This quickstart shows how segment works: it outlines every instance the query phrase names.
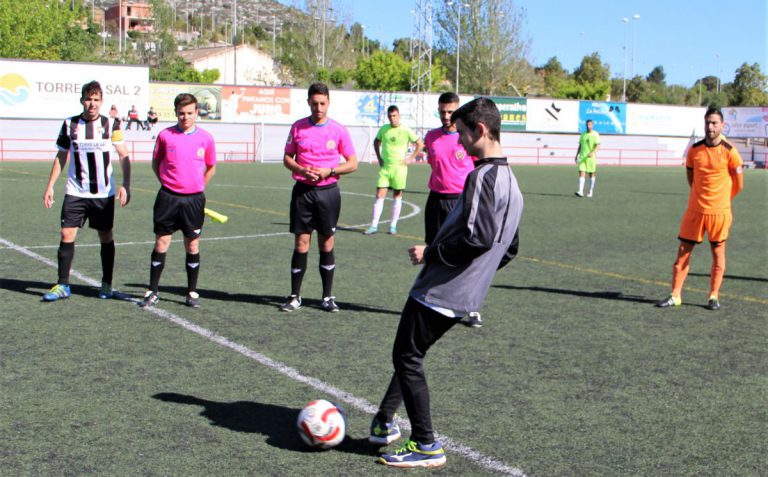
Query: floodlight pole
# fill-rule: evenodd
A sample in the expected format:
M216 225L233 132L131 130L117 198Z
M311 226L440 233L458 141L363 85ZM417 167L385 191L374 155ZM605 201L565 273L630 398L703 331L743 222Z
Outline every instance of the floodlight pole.
M629 21L629 19L623 16L622 21L624 24L624 33L623 56L623 87L622 102L626 102L626 97L627 75L627 24Z

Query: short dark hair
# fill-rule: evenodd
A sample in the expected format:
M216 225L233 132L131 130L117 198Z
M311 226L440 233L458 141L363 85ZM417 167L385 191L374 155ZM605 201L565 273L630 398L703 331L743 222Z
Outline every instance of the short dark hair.
M308 90L308 99L317 94L324 95L329 97L329 90L328 86L324 83L320 82L315 83L311 84Z
M459 97L456 93L452 92L445 92L440 95L438 101L439 104L455 103L459 103L460 102L460 98Z
M91 96L92 94L97 93L103 98L103 91L100 85L97 81L92 81L83 85L81 91L81 98L85 99Z
M395 111L399 112L399 108L395 105L392 105L388 107L387 112L388 114L394 111Z
M488 129L490 139L500 142L501 117L497 105L491 100L484 97L479 97L462 106L452 113L451 120L454 123L461 119L464 124L472 130L476 130L478 123L483 123Z
M593 120L592 119L588 119L585 121L585 125L586 123L590 123L594 124Z
M174 103L174 110L178 113L179 108L186 106L190 104L198 104L197 98L193 95L189 93L181 93L176 96Z
M714 107L709 107L706 112L704 116L705 118L709 116L710 115L715 114L719 116L722 122L724 118L723 114L720 108Z

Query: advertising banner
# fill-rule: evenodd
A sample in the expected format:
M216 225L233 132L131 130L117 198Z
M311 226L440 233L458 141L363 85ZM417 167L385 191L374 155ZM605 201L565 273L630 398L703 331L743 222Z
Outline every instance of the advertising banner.
M582 132L586 130L585 124L587 119L592 119L594 130L602 134L626 134L626 103L614 102L580 101L579 108L579 118L578 131Z
M656 105L627 103L626 119L626 133L634 135L676 136L678 137L703 136L704 116L705 108L697 107L668 106L662 107Z
M578 132L579 122L579 101L572 100L552 99L527 99L527 116L526 131L537 132L550 132L573 133Z
M527 119L527 98L490 97L496 103L501 115L501 131L525 131Z
M177 95L181 93L189 93L194 95L198 102L198 121L220 121L222 113L221 92L221 87L217 85L206 85L183 83L152 83L149 88L150 92L150 104L158 114L160 121L176 121L176 117L174 109L174 100Z
M281 88L254 86L222 86L221 90L222 108L222 120L226 122L251 123L260 122L282 124L292 124L292 117L291 92L290 88Z
M103 89L103 101L101 113L107 115L111 106L116 105L122 118L126 115L131 106L136 106L142 116L147 114L149 97L148 88L149 80L147 66L108 65L104 64L9 60L1 59L0 64L0 118L25 118L62 119L82 112L82 107L79 102L83 84L93 80L98 81Z
M768 137L768 107L727 107L722 109L725 123L724 134L728 137L753 138L764 138Z

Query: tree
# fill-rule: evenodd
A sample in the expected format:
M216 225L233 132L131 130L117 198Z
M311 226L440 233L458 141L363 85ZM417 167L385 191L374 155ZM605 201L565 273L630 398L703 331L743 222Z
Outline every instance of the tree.
M572 77L559 83L557 86L555 97L562 98L604 100L609 96L611 91L610 70L607 64L603 64L598 53L595 52L590 55L584 56L580 64L573 73Z
M464 1L455 1L450 4L438 1L435 14L439 28L440 47L448 51L456 52L457 33L461 33L460 56L461 77L460 82L462 91L486 94L522 94L532 85L539 83L534 71L526 59L530 46L530 41L523 31L525 23L525 10L516 7L513 0L470 1L469 7L464 7Z
M211 84L219 78L220 72L216 69L207 69L199 72L190 66L179 56L174 56L159 68L150 68L150 79L154 81L180 82L199 83Z
M407 61L412 61L412 56L411 45L414 40L407 38L400 38L393 41L393 52L397 54L403 58Z
M364 89L388 91L407 91L410 87L410 65L401 57L392 52L377 51L368 58L361 58L353 74L353 76L359 88Z
M599 53L595 52L590 55L584 56L579 66L574 72L573 76L576 81L581 84L595 84L603 82L608 82L610 78L610 67L606 64L602 63Z
M88 32L88 18L80 2L75 3L46 0L28 0L22 3L14 0L0 0L0 57L45 60L81 61L93 58L98 38L95 32Z
M627 102L640 102L642 97L646 94L647 88L647 83L644 78L639 75L637 75L627 82Z
M555 95L558 89L569 77L568 73L564 68L556 56L552 56L542 67L537 68L536 71L539 75L543 77L544 83L544 93L550 95Z
M346 70L340 69L336 69L331 72L330 77L331 82L335 87L340 88L347 84L350 78L350 72Z
M754 63L750 66L745 62L737 69L732 85L733 105L750 106L763 106L768 105L768 95L765 90L768 88L768 77L762 73L758 63Z
M719 79L715 76L709 75L702 78L701 81L703 85L707 91L716 91L719 84Z
M661 85L665 85L665 77L666 77L663 66L658 65L646 76L646 80L650 83Z

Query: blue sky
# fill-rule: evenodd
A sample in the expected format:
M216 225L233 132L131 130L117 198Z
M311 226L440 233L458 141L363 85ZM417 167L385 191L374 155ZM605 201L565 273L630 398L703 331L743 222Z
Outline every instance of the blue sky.
M668 84L693 85L697 78L711 74L720 76L724 82L732 81L736 69L744 62L760 64L763 73L768 72L768 38L766 32L768 21L767 0L732 0L728 1L700 0L602 0L582 1L560 0L515 0L516 5L525 9L527 22L526 31L531 40L531 51L528 59L535 65L542 65L555 54L567 70L572 71L585 55L598 51L604 63L610 64L612 77L621 77L623 72L623 45L626 31L627 76L631 78L634 27L635 74L647 75L657 64L664 67ZM391 0L384 2L372 0L341 0L352 22L358 22L366 26L366 36L380 41L390 49L393 39L412 36L413 20L411 13L416 0ZM626 24L622 22L623 16L631 20ZM637 21L631 18L636 14L641 15ZM286 4L294 4L289 0L282 0Z

